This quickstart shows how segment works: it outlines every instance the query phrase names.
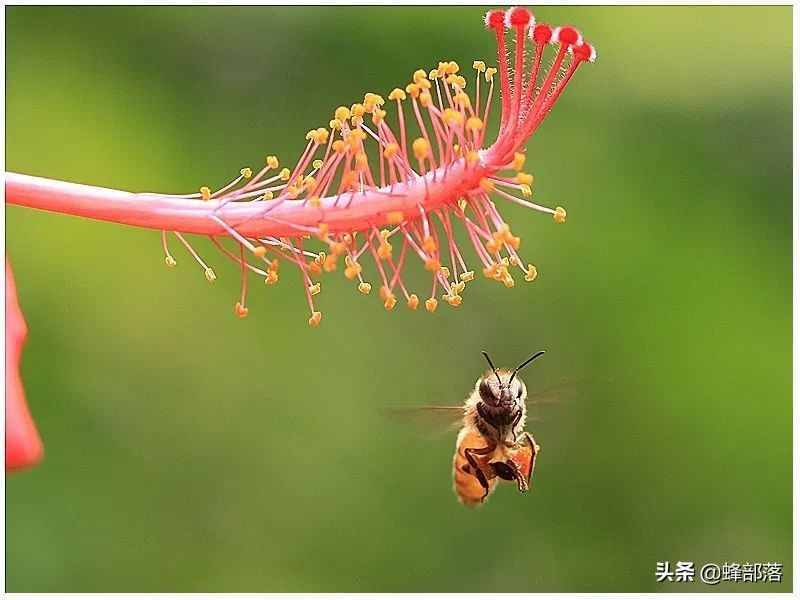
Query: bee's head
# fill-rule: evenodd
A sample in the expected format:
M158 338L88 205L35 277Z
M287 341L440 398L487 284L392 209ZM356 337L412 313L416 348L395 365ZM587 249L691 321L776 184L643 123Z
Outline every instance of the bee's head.
M482 352L491 368L476 383L476 390L484 403L492 407L507 407L516 404L524 403L527 396L527 390L522 380L517 377L517 373L535 359L542 355L546 351L539 351L525 361L513 371L499 370L494 366L486 351Z
M522 380L516 377L512 380L512 372L505 370L489 370L480 378L476 384L476 388L482 401L486 404L492 407L508 406L518 403L523 402L526 397L526 387Z

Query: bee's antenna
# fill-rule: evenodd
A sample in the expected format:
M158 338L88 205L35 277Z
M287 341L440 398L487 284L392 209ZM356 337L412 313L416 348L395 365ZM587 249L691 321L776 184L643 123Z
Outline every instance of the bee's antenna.
M502 387L502 382L497 371L497 369L494 365L487 352L485 351L481 351L481 352L486 359L492 369L498 380L499 385Z
M547 351L543 350L537 352L517 367L513 372L509 380L509 384L515 378L516 374L526 366L537 358L545 353Z

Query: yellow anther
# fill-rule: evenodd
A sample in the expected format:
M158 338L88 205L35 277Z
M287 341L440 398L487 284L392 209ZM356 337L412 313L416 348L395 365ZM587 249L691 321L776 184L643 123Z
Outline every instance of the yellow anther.
M474 271L468 271L461 274L460 278L462 282L468 282L474 280Z
M394 88L388 95L389 100L394 100L401 101L406 99L406 93L402 89L398 88Z
M402 211L392 211L387 213L386 214L386 220L388 224L393 225L397 225L403 222L404 216Z
M458 126L462 124L464 118L462 113L454 109L448 108L443 111L442 116L443 120L450 126Z
M432 254L437 251L437 245L434 239L430 236L426 236L423 241L422 247L427 253Z
M515 152L512 164L512 168L516 171L520 171L523 169L526 159L526 154L519 152Z
M319 196L313 195L307 198L308 205L314 208L319 208L321 205L321 200Z
M384 307L387 311L392 310L395 306L397 302L397 300L394 294L389 294L384 301Z
M538 277L538 272L535 266L528 263L524 278L526 282L530 282L534 281Z
M378 125L385 119L387 112L384 110L376 108L373 113L372 119L373 125Z
M361 271L360 265L353 265L351 266L347 266L344 271L345 277L351 280L357 277L357 276Z
M379 245L377 253L380 259L387 260L392 257L392 245L385 241Z
M437 75L440 79L448 74L448 63L446 62L439 62L437 70Z
M283 168L280 172L279 177L280 175L280 179L284 181L288 181L290 177L291 173L289 169L287 168Z
M358 291L363 294L366 295L370 293L371 289L371 285L367 282L361 282L358 287Z
M168 267L175 267L177 263L175 259L171 255L167 255L165 258L165 262Z
M419 99L421 106L426 107L430 106L432 103L432 98L430 92L424 91L420 94Z
M450 61L447 66L447 73L450 74L455 74L459 72L460 68L457 62L454 61Z
M425 301L425 306L427 311L432 313L436 311L438 305L438 301L434 298L430 298Z
M512 276L506 273L506 274L502 281L505 286L505 287L509 288L514 287L515 283L515 282Z
M365 113L365 109L364 104L356 103L351 106L350 112L352 117L362 117Z
M390 159L396 155L399 151L399 145L396 143L388 143L385 148L383 154L385 158Z
M462 90L466 87L467 83L465 78L461 76L457 75L450 75L447 79L447 83L460 90ZM468 105L469 99L470 98L466 97L467 104L461 104L464 105Z
M347 137L349 142L350 141L352 142L363 141L366 139L367 135L362 129L356 129L358 130L353 130L349 132Z
M447 302L447 303L454 307L460 306L462 302L462 296L455 294L446 294L441 297Z
M327 129L319 128L314 132L313 137L314 142L320 145L326 144L328 140L329 133Z
M516 174L515 179L516 183L529 185L529 186L533 184L533 176L524 172L520 172Z
M379 296L381 300L384 300L390 296L391 296L391 292L390 290L387 286L383 285L382 285L379 290Z
M246 168L242 168L240 171L241 176L245 179L249 179L252 177L253 173L251 168L247 167Z
M267 166L271 169L277 169L279 166L279 162L278 158L274 155L270 155L266 157L265 162Z
M417 159L421 161L429 155L430 151L430 146L426 139L422 138L418 138L413 141L412 147L414 154Z
M407 304L408 308L412 310L416 310L418 307L419 303L419 299L417 295L415 294L410 294L407 300Z
M277 271L273 270L269 270L264 281L268 285L272 285L278 282L279 277Z
M497 265L495 264L491 264L487 267L483 268L482 272L485 277L493 280L497 269Z
M334 119L329 121L329 126L332 130L337 131L335 130L340 130L342 125L342 122L337 119Z
M211 196L211 191L209 187L205 186L204 186L200 188L200 190L201 198L205 201L209 200Z
M445 279L449 279L450 275L450 271L448 267L446 266L441 266L440 269L441 274L443 275Z
M479 156L478 152L473 150L468 152L466 158L467 163L469 166L473 166L479 162ZM462 210L463 212L463 207Z
M272 191L267 191L263 194L262 199L263 200L271 200L275 197L274 196Z
M466 127L468 130L476 132L481 130L483 128L483 124L482 120L478 117L473 116L468 119L466 123Z
M428 74L430 80L436 79L439 76L438 69L433 69L429 72L429 76Z
M514 250L518 250L521 244L521 237L511 235L507 237L506 241ZM516 260L515 257L512 257L513 260Z
M267 251L266 247L262 246L257 246L253 249L252 253L257 257L261 258L265 256L267 252Z
M473 69L477 70L479 72L485 72L486 70L486 65L484 61L481 61L477 60L473 62Z
M485 73L485 78L487 82L491 81L492 80L494 75L497 73L497 69L492 67L488 67Z
M412 79L415 83L419 83L420 80L424 80L427 79L427 75L426 71L422 69L419 69L414 72Z
M406 86L405 91L414 98L418 97L421 91L421 89L419 85L413 83Z
M527 198L531 198L532 196L532 190L530 185L526 184L521 184L520 186L520 190L523 196Z
M350 110L345 106L340 106L335 110L334 117L337 120L341 123L347 121L350 117Z
M466 284L462 281L463 282L459 282L452 285L452 289L455 294L459 294L463 292L466 286Z
M328 255L325 259L323 264L323 268L325 272L331 272L337 269L337 259L336 255Z
M453 147L453 151L458 155L461 149L459 144L454 144Z
M432 86L431 82L429 80L425 79L421 79L417 84L423 90L430 90Z
M343 140L339 139L339 140L334 141L331 147L333 151L338 153L342 153L346 150L346 146Z
M309 285L308 288L309 293L313 296L319 294L321 290L321 287L319 282L312 285Z
M500 242L495 239L486 241L485 245L487 249L491 254L495 254L499 252L502 246L501 242Z
M245 307L239 302L237 302L235 306L235 314L240 318L245 318L248 314L249 310Z
M436 272L440 270L441 266L440 262L434 258L429 258L425 260L425 269L432 272Z
M459 209L463 212L464 212L467 206L467 201L463 198L459 198L458 203L457 202Z
M457 105L461 108L471 108L471 101L468 95L464 92L459 92L454 95L454 99Z
M487 192L494 191L495 185L492 181L487 178L481 178L479 182L481 189Z
M208 282L214 282L216 279L216 275L212 268L211 269L210 267L205 269L204 274Z
M313 311L308 321L309 325L312 327L318 327L320 323L322 316L321 312L317 311Z
M308 131L305 137L306 140L312 140L314 137L316 133L316 130L314 129Z
M319 159L317 159L312 162L312 166L315 170L319 170L323 165L324 164L323 160Z
M566 210L562 207L556 207L555 211L553 215L554 222L561 224L565 223L567 216Z

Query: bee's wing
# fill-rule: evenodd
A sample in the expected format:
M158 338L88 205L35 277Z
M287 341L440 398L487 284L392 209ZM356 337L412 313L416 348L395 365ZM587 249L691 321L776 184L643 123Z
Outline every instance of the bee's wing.
M407 423L431 436L447 434L459 429L463 423L464 405L423 405L410 407L391 407L384 411L387 417L395 421Z
M577 395L578 386L576 380L570 380L564 379L556 383L545 387L541 389L528 392L527 403L528 409L536 408L544 405L557 403L558 404L567 403L573 401Z

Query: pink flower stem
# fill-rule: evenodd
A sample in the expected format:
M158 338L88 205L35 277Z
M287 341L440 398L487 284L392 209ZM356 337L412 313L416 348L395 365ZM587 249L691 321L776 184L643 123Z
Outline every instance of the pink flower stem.
M435 182L436 171L409 181L402 193L390 193L390 187L368 190L355 195L347 205L336 203L336 197L322 198L318 208L302 206L302 202L276 200L240 203L231 202L192 200L155 194L140 194L13 173L6 173L6 203L65 214L153 229L204 235L229 235L219 222L218 218L234 227L240 235L248 237L287 237L307 234L309 230L325 222L332 234L361 230L370 225L384 225L387 221L386 213L401 212L410 217L418 214L420 205L427 212L451 203L467 190L473 189L488 170L480 167L468 167L461 161L450 166L447 178L440 174Z

